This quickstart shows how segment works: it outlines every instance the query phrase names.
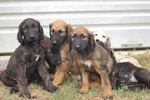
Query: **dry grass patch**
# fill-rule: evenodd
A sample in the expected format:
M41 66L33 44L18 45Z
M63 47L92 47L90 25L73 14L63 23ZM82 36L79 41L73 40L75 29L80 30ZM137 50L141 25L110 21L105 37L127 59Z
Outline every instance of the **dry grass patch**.
M60 88L60 91L57 92L52 94L47 92L43 88L36 84L33 84L29 85L29 90L33 98L30 100L102 100L102 91L101 87L95 89L91 89L87 94L80 94L79 92L80 86L80 82L77 82L73 80L71 80L73 79L69 76L68 75L64 83ZM148 89L138 90L138 89L134 91L130 91L126 86L123 86L123 87L117 90L113 90L114 100L150 100L150 90ZM11 96L9 92L10 90L10 88L3 85L0 85L0 100L27 100L27 98L19 98L18 95L13 94ZM140 64L146 68L150 69L150 53L148 52L143 53L145 54L131 54L130 52L130 55L136 58L140 63Z

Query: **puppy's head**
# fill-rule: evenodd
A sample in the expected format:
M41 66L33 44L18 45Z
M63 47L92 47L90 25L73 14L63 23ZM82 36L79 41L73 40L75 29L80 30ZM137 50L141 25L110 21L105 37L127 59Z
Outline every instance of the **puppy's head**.
M18 33L17 38L20 43L24 43L22 42L26 43L36 41L40 41L43 37L43 29L40 24L39 21L29 18L27 19L26 19L19 25L19 29Z
M78 51L79 52L83 52L89 50L87 51L91 50L90 51L94 49L95 45L94 35L90 32L85 27L81 26L76 28L75 28L72 33L71 36L70 42L71 40L70 44L71 42L71 47Z
M62 20L56 20L56 21L49 25L50 30L49 28L50 32L50 38L53 44L54 45L58 46L62 44L64 41L68 40L68 37L70 33L72 30L72 26L69 24L68 24Z
M96 31L95 33L94 31L94 34L96 42L99 42L97 43L101 44L101 41L107 48L111 48L111 43L110 36L105 32L100 31Z

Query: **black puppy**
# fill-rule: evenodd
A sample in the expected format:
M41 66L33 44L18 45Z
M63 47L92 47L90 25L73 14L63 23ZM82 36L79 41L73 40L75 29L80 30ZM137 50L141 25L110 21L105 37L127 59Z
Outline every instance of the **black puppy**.
M2 74L4 75L0 75L0 80L5 84L8 86L12 86L11 92L16 92L20 95L18 96L26 96L30 99L31 95L28 90L28 86L27 88L29 81L30 81L34 80L32 76L40 76L40 77L43 81L45 85L47 90L50 92L55 92L58 88L53 85L49 77L49 75L46 69L45 64L45 53L44 49L41 45L40 42L43 37L43 30L39 22L36 20L30 18L26 19L20 24L18 33L17 37L19 42L20 42L20 45L15 51L12 55L7 66L6 72Z
M143 68L140 68L134 65L129 62L123 62L119 63L116 63L113 70L111 77L112 85L112 87L117 89L118 88L124 85L128 86L129 89L133 89L133 90L137 88L141 88L148 87L149 89L150 85L150 76L149 78L150 73L149 71Z

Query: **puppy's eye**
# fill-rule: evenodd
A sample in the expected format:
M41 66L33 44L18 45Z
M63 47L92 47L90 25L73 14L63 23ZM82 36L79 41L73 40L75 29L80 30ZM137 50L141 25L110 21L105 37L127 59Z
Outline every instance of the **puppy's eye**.
M27 33L27 30L30 28L28 26L24 26L23 28L22 26L22 31L25 33Z
M98 34L95 34L96 37Z
M106 36L102 35L103 38L106 38L104 37Z
M88 38L86 36L82 36L82 39L85 40Z
M72 41L75 40L76 36L77 35L74 35L71 37Z
M54 33L54 29L51 29L51 32Z
M26 25L22 27L22 29L26 29L25 30L30 28Z
M64 31L66 30L60 30L57 32L62 33L66 32Z
M35 28L35 25L34 24L30 25L33 27L31 28Z
M34 24L32 24L32 28L35 30L38 30L38 26Z

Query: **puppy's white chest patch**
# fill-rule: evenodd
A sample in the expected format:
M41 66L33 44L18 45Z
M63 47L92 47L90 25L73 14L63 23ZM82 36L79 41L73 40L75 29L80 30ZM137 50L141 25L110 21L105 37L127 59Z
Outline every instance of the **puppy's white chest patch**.
M35 59L36 63L39 59L40 57L40 54L36 54L35 57L36 57Z
M84 65L88 66L90 69L92 65L92 62L88 60L86 61L84 61Z

